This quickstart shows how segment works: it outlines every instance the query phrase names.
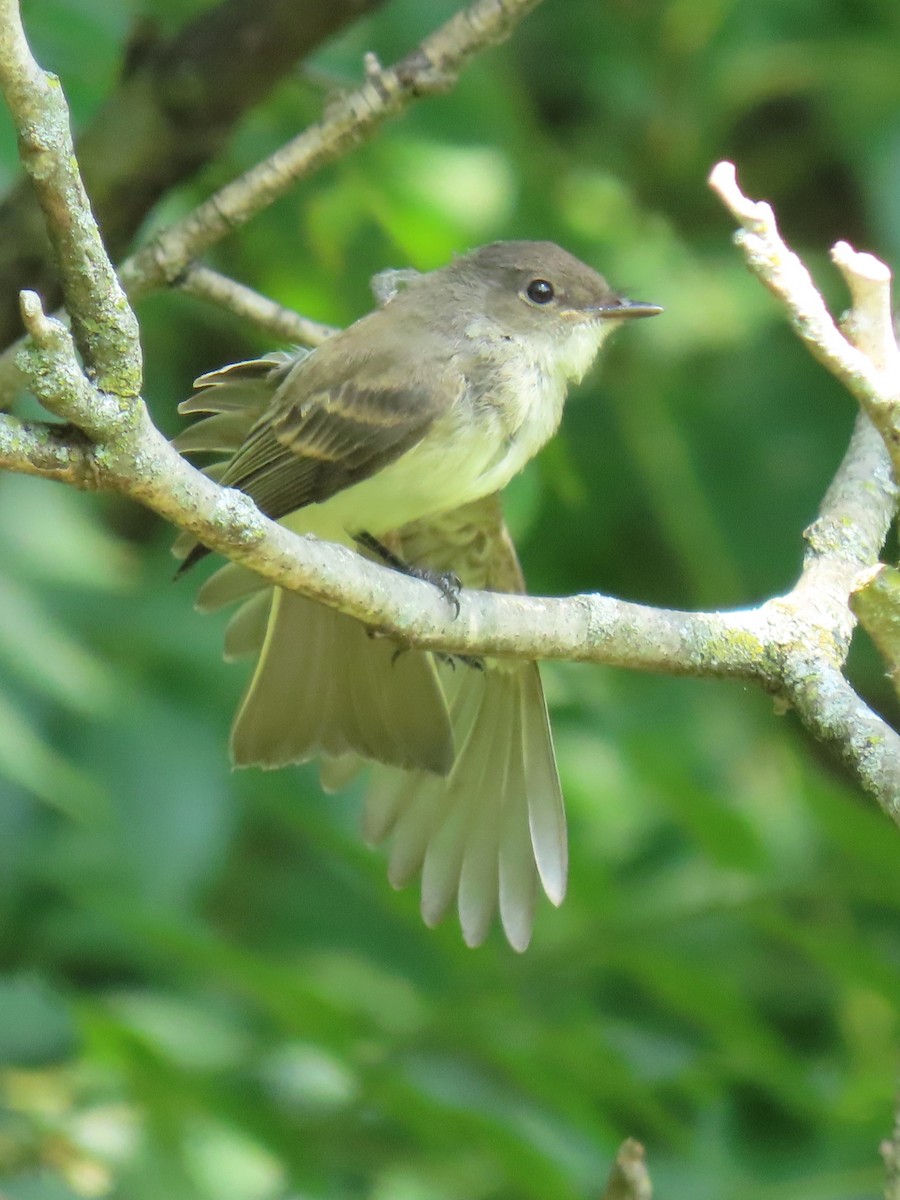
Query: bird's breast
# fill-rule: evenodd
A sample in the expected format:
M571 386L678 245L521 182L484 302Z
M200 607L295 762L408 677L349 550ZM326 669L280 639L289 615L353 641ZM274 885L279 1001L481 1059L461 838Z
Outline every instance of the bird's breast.
M506 360L466 372L467 383L450 409L437 419L419 443L374 475L351 486L320 504L309 505L286 522L299 532L311 532L331 540L342 540L346 534L365 530L376 536L428 517L451 510L502 490L558 429L567 384L558 374L548 371L537 357L511 362Z

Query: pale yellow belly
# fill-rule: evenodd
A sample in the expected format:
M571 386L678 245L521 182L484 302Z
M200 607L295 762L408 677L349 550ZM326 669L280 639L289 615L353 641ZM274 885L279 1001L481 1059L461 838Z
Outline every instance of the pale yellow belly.
M298 533L311 533L326 540L347 542L347 535L364 531L379 536L414 521L451 510L502 489L539 447L527 435L509 439L498 423L482 419L477 426L469 424L445 437L431 435L387 467L319 504L310 505L285 518L283 523Z

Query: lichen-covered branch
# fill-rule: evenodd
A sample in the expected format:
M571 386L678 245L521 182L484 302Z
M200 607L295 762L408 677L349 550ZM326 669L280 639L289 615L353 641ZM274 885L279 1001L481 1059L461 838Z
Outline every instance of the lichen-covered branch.
M895 691L900 696L900 569L881 563L862 579L851 595L850 600L851 608L863 627L872 639L888 669Z
M860 781L900 824L900 738L858 699L840 674L841 647L815 614L779 598L756 608L726 613L693 613L653 608L594 594L561 599L465 592L457 618L434 588L366 560L343 547L299 537L262 516L245 494L217 486L180 457L151 423L142 407L138 421L122 429L106 444L75 443L67 452L56 446L47 471L34 471L34 453L50 454L32 430L0 417L0 465L50 475L84 487L104 487L129 495L270 580L338 608L408 644L463 654L593 662L668 673L751 680L792 700L805 724L833 744ZM63 405L56 398L77 366L70 337L58 322L43 317L30 319L36 356L43 356L42 400L68 417L77 416L90 395L76 386Z
M216 157L243 116L322 42L382 4L381 0L222 0L204 7L173 34L165 34L152 19L138 17L124 51L120 78L76 142L79 164L107 249L114 261L125 255L138 228L161 196ZM51 308L62 298L28 179L21 180L0 203L0 348L17 339L21 330L16 294L25 288L37 291Z
M0 416L0 467L63 478L80 486L109 488L136 498L212 547L244 563L271 581L314 597L412 644L467 653L602 662L676 673L748 678L765 677L767 618L761 609L721 614L688 613L633 604L593 594L562 599L466 592L457 617L435 588L380 566L343 547L294 534L263 516L246 494L218 486L180 456L140 409L134 421L116 424L118 409L112 401L107 408L83 378L77 380L78 365L70 335L61 323L42 314L34 296L27 305L35 385L45 406L96 434L105 425L111 435L104 440L72 439L69 445L46 440L46 430ZM34 457L40 452L49 470L35 470Z
M434 588L367 561L347 549L298 536L264 518L245 494L220 487L183 460L152 424L142 403L130 395L104 392L80 368L72 337L61 322L45 316L36 295L25 293L21 310L33 342L19 360L42 403L72 426L43 428L0 417L0 466L127 494L269 580L338 608L405 643L462 654L611 663L636 669L752 680L790 704L814 735L831 743L856 777L900 824L900 737L857 697L841 674L853 623L847 598L862 573L874 565L894 508L895 493L882 442L863 420L812 528L802 575L793 591L754 608L730 613L690 613L649 608L598 595L551 599L472 592L463 595L458 618ZM884 284L873 277L872 264L846 251L839 258L854 295L853 346L833 326L821 300L806 295L812 284L803 270L781 271L787 252L770 221L754 229L755 267L770 286L782 288L790 313L810 306L816 313L804 336L817 324L833 342L835 336L881 380L892 362L885 332ZM481 0L432 37L428 70L441 72L487 40L533 4ZM74 215L76 224L91 220L85 202L55 160L65 143L49 141L45 189L48 226L60 219L60 203L84 204ZM43 121L57 121L55 104L39 79L36 93L14 101L16 114L27 112L39 140ZM112 271L107 261L68 297L73 307L83 300L92 314L101 311L92 290ZM745 215L750 206L737 190L732 169L730 203ZM262 184L247 200L251 208L276 193ZM186 245L183 227L165 264L175 263ZM407 63L390 87L405 87L403 71L415 73L422 64ZM370 78L383 112L392 111L392 92L384 98ZM260 312L261 298L246 294L239 301ZM5 44L6 63L22 61ZM223 287L222 281L206 275L206 286ZM0 0L8 12L14 0Z
M20 473L62 481L83 490L93 490L102 486L95 472L92 444L73 427L57 424L23 422L12 416L0 414L0 464Z
M174 283L197 257L287 192L294 185L376 133L385 121L400 114L418 99L449 90L469 62L488 47L503 41L540 0L476 0L453 16L392 67L383 68L372 55L367 56L365 79L361 86L329 102L322 118L237 179L227 184L182 219L162 231L144 247L121 264L118 277L132 303L150 293ZM21 343L16 343L0 355L0 401L13 395L21 382L13 358ZM18 0L1 0L4 5L18 13ZM0 17L0 42L7 40Z

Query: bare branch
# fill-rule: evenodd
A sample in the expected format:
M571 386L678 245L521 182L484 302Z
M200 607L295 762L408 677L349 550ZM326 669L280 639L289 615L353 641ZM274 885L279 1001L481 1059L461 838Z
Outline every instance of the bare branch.
M900 736L858 696L842 674L840 659L831 660L815 640L817 628L810 624L785 655L781 676L783 693L798 714L804 726L816 739L829 745L863 789L875 796L887 816L900 826Z
M468 655L593 662L674 674L753 680L774 693L788 696L809 728L833 744L862 785L877 797L885 811L900 825L900 737L861 703L841 676L832 632L809 615L773 600L758 608L726 613L692 613L652 608L594 594L558 599L465 591L457 618L433 587L368 561L343 547L296 535L263 517L244 493L218 487L178 455L141 411L140 423L122 434L114 445L56 453L46 472L38 466L47 448L35 445L36 435L0 424L0 466L66 479L80 486L97 486L127 494L273 583L329 604L408 645ZM46 371L48 377L63 378L72 366L72 359Z
M175 280L191 261L285 193L290 187L375 133L388 118L399 115L416 100L449 90L468 63L482 50L507 38L517 23L538 4L540 0L476 0L467 8L457 13L394 66L382 69L373 57L367 58L365 83L331 103L321 119L236 180L226 185L182 220L160 233L152 242L124 263L120 273L129 295L134 299Z
M270 334L278 340L308 346L317 346L336 332L338 328L313 320L283 306L240 283L204 265L194 263L189 266L177 281L178 288L188 294L224 309ZM421 274L417 270L409 268L400 269L388 268L377 273L370 282L374 297L380 306L385 304L411 279Z
M131 302L175 282L197 257L288 191L293 185L373 135L388 118L399 115L417 100L450 89L466 65L483 50L506 39L521 19L537 6L540 0L479 0L457 13L390 69L380 67L372 55L367 58L365 83L328 106L323 118L237 179L228 184L121 264L118 275ZM0 399L12 397L21 381L13 358L22 340L0 353ZM1 5L15 8L18 0L0 0Z
M317 322L286 308L245 286L205 266L193 263L178 280L178 288L194 297L219 306L270 334L279 341L312 346L318 345L337 330L333 327Z
M36 344L30 359L42 403L67 418L87 422L100 445L74 444L70 459L59 452L51 460L49 473L58 478L67 468L95 481L97 486L130 495L209 545L258 572L263 578L331 605L409 644L429 648L526 658L556 658L628 665L639 669L748 678L765 678L768 615L762 610L720 614L692 614L629 603L595 595L556 599L472 592L464 593L457 618L435 588L369 561L343 547L296 535L264 517L245 493L218 486L181 457L151 423L141 404L132 420L122 421L117 402L96 396L81 376L71 337L60 323L43 315L32 293L28 317ZM7 418L0 425L0 467L37 473L30 455L38 449L36 431Z
M150 18L138 19L125 49L121 77L89 124L75 140L79 164L107 249L114 261L125 254L143 220L161 196L216 157L241 118L326 39L382 4L383 0L224 0L206 6L169 37ZM0 204L0 348L15 340L21 331L16 296L23 287L38 291L47 307L55 307L62 297L53 264L47 261L47 247L32 187L23 179Z
M332 605L407 644L467 654L604 663L670 673L752 679L792 700L804 722L821 738L833 742L861 783L878 797L886 811L900 824L900 738L856 698L840 673L842 647L817 611L806 612L786 598L746 611L705 614L656 609L596 595L554 599L466 592L456 619L434 588L369 562L345 548L297 536L264 518L245 494L219 487L181 458L152 425L141 405L134 420L123 422L115 400L85 418L92 397L88 382L78 383L74 348L66 329L34 309L35 297L28 312L38 366L35 382L46 405L68 417L92 421L90 431L96 437L109 421L110 439L88 451L74 446L68 459L58 451L47 473L86 486L113 488L136 499L271 581ZM0 425L0 465L33 468L34 445L9 437L7 446Z
M832 742L861 782L900 824L900 738L857 698L840 674L852 624L846 597L860 569L873 565L893 506L894 492L870 428L862 424L811 533L803 576L790 595L742 612L705 614L657 610L596 595L557 600L467 592L456 620L433 588L365 560L345 548L298 537L262 516L245 494L220 487L186 463L153 426L142 403L128 395L118 398L97 388L81 373L72 338L62 324L45 316L36 294L24 293L21 310L34 342L21 358L37 394L49 410L76 424L79 432L65 442L58 432L0 422L0 466L63 478L80 486L102 486L131 496L270 581L332 605L404 643L465 654L603 662L676 673L751 679L791 702L811 731ZM481 0L438 33L453 30L455 62L485 40L485 27L496 35L502 24L534 4ZM379 92L388 74L369 61L367 88L377 85L381 115L396 107L396 92ZM790 311L795 311L811 285L799 263L784 298ZM427 71L441 73L450 49L434 34ZM883 319L861 299L855 328L875 330ZM789 253L780 241L770 277L760 258L757 269L771 287ZM755 230L761 219L735 188L730 198ZM876 366L838 334L813 290L825 319L824 334L837 338L876 372ZM404 88L422 64L393 69L391 88ZM64 141L47 146L48 177L56 178ZM267 192L263 184L244 197L251 208ZM459 19L484 18L475 33ZM238 292L242 300L258 308L261 299ZM764 237L774 237L774 226L762 221ZM94 306L96 298L89 286L84 302ZM206 285L222 288L221 281L207 277ZM852 257L845 256L844 269L855 269ZM51 182L47 193L54 202L58 194ZM49 204L48 222L53 225L55 208ZM197 236L213 236L209 226Z
M867 414L883 419L890 389L900 387L900 367L890 312L890 271L870 255L856 253L845 243L837 244L832 255L848 284L854 306L844 321L846 338L832 320L805 267L780 238L770 206L748 200L739 189L733 164L721 163L712 172L709 182L744 228L735 236L753 270L782 303L806 346L859 398L863 409L846 454L824 498L818 517L806 532L807 548L799 583L777 605L809 622L805 634L783 648L783 662L778 670L783 692L813 736L832 744L838 754L893 819L900 824L900 740L895 732L863 703L842 675L855 621L849 598L877 561L896 508L897 490L886 445L884 421L877 432Z
M900 479L900 378L896 350L884 356L885 335L881 335L878 361L869 356L870 343L865 352L850 342L838 329L803 263L781 240L770 205L748 200L738 188L734 164L721 162L712 171L709 182L743 228L734 236L750 267L783 304L798 334L813 355L847 387L884 438L896 475ZM860 278L857 296L864 299L872 326L884 329L890 271L880 263L880 279L869 278L864 289ZM845 243L838 243L835 260L844 274L860 275L860 269L852 262L853 253ZM879 297L876 312L870 302L876 293Z
M17 130L21 159L36 191L53 249L78 348L87 368L101 390L134 397L140 392L142 365L137 324L104 249L74 155L67 106L58 80L40 68L31 54L21 22L18 0L0 0L0 85Z

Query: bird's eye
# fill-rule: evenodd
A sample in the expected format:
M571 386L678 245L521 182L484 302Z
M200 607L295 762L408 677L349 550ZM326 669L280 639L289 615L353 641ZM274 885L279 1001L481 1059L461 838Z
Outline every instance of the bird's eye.
M551 283L544 279L536 279L531 281L525 290L527 296L533 303L541 305L547 304L553 299L555 294L554 289Z

